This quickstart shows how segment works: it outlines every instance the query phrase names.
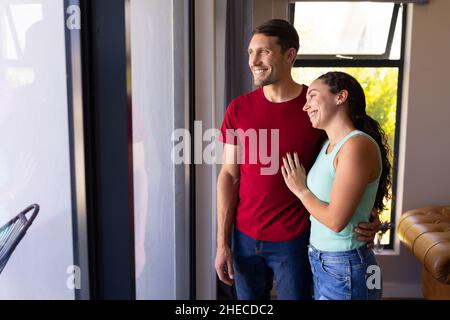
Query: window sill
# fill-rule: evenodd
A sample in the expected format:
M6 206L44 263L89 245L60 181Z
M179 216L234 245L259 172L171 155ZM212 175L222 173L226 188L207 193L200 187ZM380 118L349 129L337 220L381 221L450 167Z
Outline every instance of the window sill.
M374 252L376 256L398 256L400 254L397 250L393 249L384 249L383 251L379 252Z

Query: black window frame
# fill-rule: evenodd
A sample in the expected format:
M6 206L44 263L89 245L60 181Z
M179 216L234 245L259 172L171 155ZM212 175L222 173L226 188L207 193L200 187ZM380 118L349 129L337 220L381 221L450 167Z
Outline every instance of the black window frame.
M364 67L373 68L380 67L398 68L396 118L394 143L393 147L392 182L392 188L391 215L390 220L392 226L396 226L396 208L398 160L400 136L400 129L402 98L402 93L404 69L405 41L406 35L407 5L395 2L385 52L379 55L353 55L349 56L331 55L298 55L294 64L294 68L319 67L326 67L330 68L339 67ZM400 53L400 59L389 59L391 49L395 33L395 29L398 18L402 19L402 23ZM294 26L295 8L295 4L300 1L290 2L288 15L290 23ZM393 227L390 233L389 242L384 248L390 250L394 250L395 236L395 227ZM402 13L400 17L400 8L402 8Z

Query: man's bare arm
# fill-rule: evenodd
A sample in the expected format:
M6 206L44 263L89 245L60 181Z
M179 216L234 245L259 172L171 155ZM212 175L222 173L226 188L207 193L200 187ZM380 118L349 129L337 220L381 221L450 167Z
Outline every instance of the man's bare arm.
M215 264L216 271L220 280L228 285L232 285L234 274L232 263L232 255L230 246L231 240L231 230L235 216L237 201L238 203L239 182L240 176L239 167L237 159L238 155L238 146L225 143L223 155L223 164L218 177L217 186L217 250Z

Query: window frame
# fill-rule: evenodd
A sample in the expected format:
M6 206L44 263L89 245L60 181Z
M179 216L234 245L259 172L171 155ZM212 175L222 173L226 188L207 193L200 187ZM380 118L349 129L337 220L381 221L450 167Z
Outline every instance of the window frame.
M336 67L363 67L374 68L379 67L398 68L397 91L397 97L395 131L393 150L392 179L392 187L391 214L390 221L394 227L390 230L389 243L383 247L389 250L393 250L395 241L396 210L396 206L398 162L400 135L402 97L404 66L405 47L407 12L407 5L395 2L385 53L380 55L352 55L350 59L341 57L334 55L297 55L296 59L294 63L294 68L321 67L335 68ZM392 45L395 32L395 28L398 18L402 18L402 23L400 51L400 59L389 59L390 50ZM295 8L296 1L289 3L289 13L288 11L289 22L294 26ZM400 17L400 8L403 9Z
M375 63L380 60L386 61L392 61L397 62L402 59L389 59L393 41L395 34L396 26L400 12L400 7L403 7L403 10L405 10L405 5L398 3L394 3L394 4L388 35L386 43L385 52L381 54L348 54L344 55L338 54L307 54L297 55L296 64L298 60L315 61L312 63L317 63L326 59L325 66L328 66L328 62L343 61L364 61L370 63ZM302 1L297 1L289 4L289 20L291 24L294 24L295 12L295 4ZM398 64L393 63L394 67ZM403 12L403 16L405 16L404 11Z

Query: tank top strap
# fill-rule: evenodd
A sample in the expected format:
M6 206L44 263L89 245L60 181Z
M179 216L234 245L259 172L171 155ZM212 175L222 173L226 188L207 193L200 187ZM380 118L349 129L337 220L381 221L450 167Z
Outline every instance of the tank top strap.
M352 137L354 136L361 135L366 135L365 133L359 130L353 130L345 136L339 141L336 144L330 154L331 154L333 159L334 159L337 154L342 147L345 143L348 140ZM328 143L329 145L329 142Z
M367 137L370 140L376 145L378 152L379 159L380 163L381 166L382 162L381 152L377 143L371 136L362 131L358 130L354 130L344 137L336 144L331 153L331 162L334 172L334 167L333 162L334 164L334 159L339 151L345 143L347 141L352 137L360 135ZM381 169L376 180L380 179L382 171ZM329 143L328 141L327 146L327 148Z

